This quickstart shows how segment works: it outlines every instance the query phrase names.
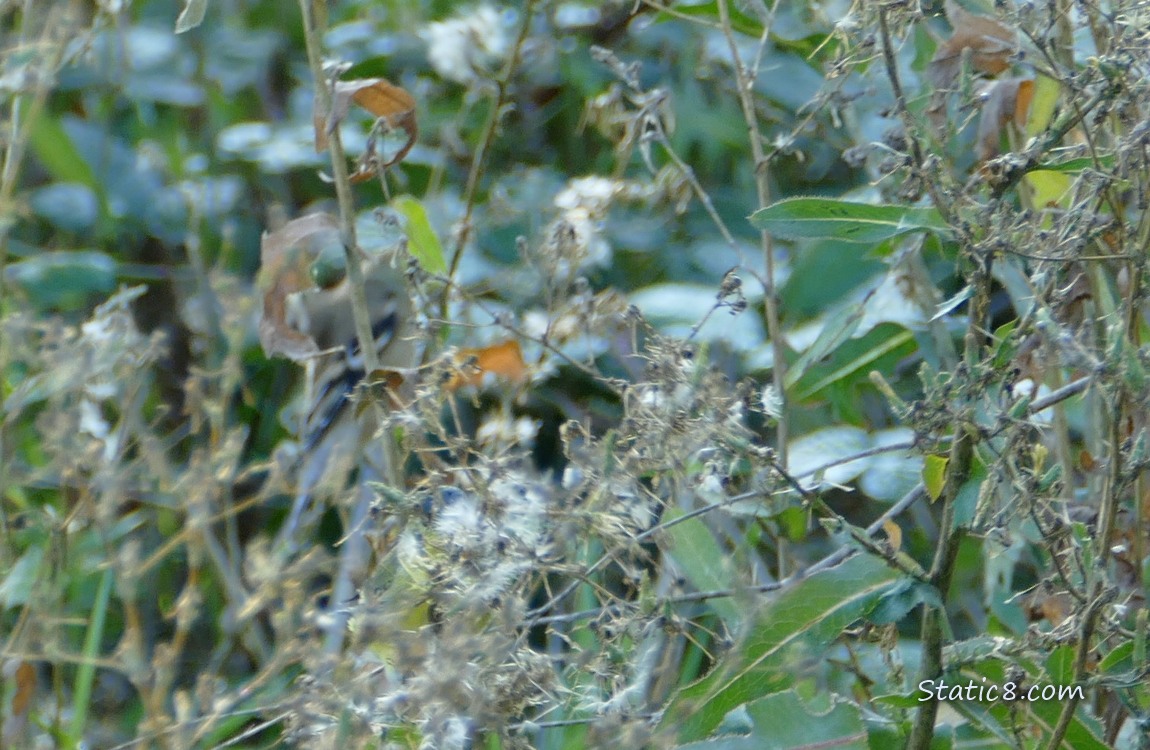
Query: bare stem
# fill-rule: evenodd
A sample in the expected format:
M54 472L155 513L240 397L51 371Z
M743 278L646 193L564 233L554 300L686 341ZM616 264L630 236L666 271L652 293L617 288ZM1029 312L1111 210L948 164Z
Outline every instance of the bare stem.
M371 317L366 298L365 281L355 227L355 207L345 154L338 126L331 134L329 145L333 178L339 207L340 234L347 262L347 270L356 332L367 373L373 373L381 368L372 330ZM333 584L325 649L329 656L337 655L342 646L347 616L344 608L351 595L354 571L368 553L362 526L373 495L370 491L359 491L351 513L348 534L340 551L339 567ZM312 14L312 4L307 0L299 0L303 21L309 62L314 79L317 101L317 120L326 123L331 106L332 95L322 64L320 34ZM393 486L402 487L402 467L395 436L386 430L381 438L384 455L384 481ZM379 404L373 401L373 411L380 422L385 415Z
M380 367L371 326L371 318L366 299L363 268L356 237L354 199L352 195L346 157L338 126L331 135L329 146L333 178L338 200L341 241L345 251L355 327L366 370L372 372ZM326 122L332 99L328 81L323 69L320 30L316 28L309 0L299 0L303 20L309 64L313 75L320 119Z
M463 198L465 208L449 267L448 278L453 280L472 229L472 221L479 184L484 170L487 154L493 142L501 114L507 104L510 81L519 65L523 46L529 33L538 0L529 0L524 10L522 22L510 56L495 83L495 92L491 99L491 107L480 138L478 147L473 157ZM445 288L441 312L446 314L447 292Z
M764 261L764 304L773 357L772 384L781 403L776 432L776 448L780 464L787 467L787 444L789 436L788 412L785 385L786 368L784 338L780 323L778 307L779 303L776 281L776 261L772 237L765 229L760 234L760 246ZM739 99L747 129L752 155L758 202L760 206L768 206L771 200L769 176L769 160L764 153L761 134L753 96L753 89L758 70L748 70L743 64L732 28L728 0L718 0L717 5L721 29L727 42L736 78ZM778 566L780 578L786 573L785 546L780 538ZM769 37L770 22L766 22L764 27L760 44L765 44Z

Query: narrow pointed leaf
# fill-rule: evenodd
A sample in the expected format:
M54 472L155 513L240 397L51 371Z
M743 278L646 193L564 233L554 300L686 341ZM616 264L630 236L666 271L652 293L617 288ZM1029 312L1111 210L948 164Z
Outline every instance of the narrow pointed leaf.
M837 567L818 573L793 585L759 609L753 616L742 637L742 642L708 675L679 692L664 711L662 725L664 729L677 730L680 742L698 741L709 736L732 709L757 698L783 690L793 679L793 667L799 659L811 659L828 648L847 626L870 613L898 579L898 575L879 560L858 554Z
M849 242L875 243L909 232L930 231L945 235L951 231L935 208L891 205L877 205L820 198L801 197L782 200L751 215L750 220L753 225L782 239L836 239Z

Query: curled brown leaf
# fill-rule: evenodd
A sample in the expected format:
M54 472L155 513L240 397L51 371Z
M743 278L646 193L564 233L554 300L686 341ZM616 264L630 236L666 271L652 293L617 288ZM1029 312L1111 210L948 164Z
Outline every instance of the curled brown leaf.
M384 167L393 165L402 160L414 145L418 136L418 127L415 115L415 99L406 89L395 85L382 78L371 78L346 81L336 81L333 87L331 107L325 123L317 113L315 120L315 142L317 152L325 150L328 146L330 136L347 115L353 102L384 122L389 128L403 131L407 137L406 143L388 160L378 165Z
M953 30L951 37L940 43L927 68L926 78L935 90L927 113L936 128L942 129L945 112L945 93L953 88L962 70L963 54L969 54L970 64L975 71L990 76L995 76L1009 68L1009 58L1018 50L1017 35L1015 30L995 19L970 13L963 8L954 0L945 0L945 12Z
M980 163L999 156L1001 136L1004 130L1012 121L1019 130L1024 130L1035 83L1032 79L1013 77L990 82L982 94L983 102L976 143L976 155Z
M928 67L927 78L936 89L950 88L961 71L961 61L964 50L970 50L971 64L976 71L992 76L1002 73L1009 67L1009 58L1018 50L1017 35L1015 30L995 19L970 13L963 8L954 0L947 0L945 7L946 14L953 30L952 36L940 44Z
M260 286L263 292L263 303L259 329L260 342L267 356L284 356L295 361L305 360L318 354L320 350L313 339L297 330L289 319L289 297L314 286L309 270L323 245L339 241L338 221L334 216L324 213L317 213L294 219L274 232L265 232L261 239L261 257Z

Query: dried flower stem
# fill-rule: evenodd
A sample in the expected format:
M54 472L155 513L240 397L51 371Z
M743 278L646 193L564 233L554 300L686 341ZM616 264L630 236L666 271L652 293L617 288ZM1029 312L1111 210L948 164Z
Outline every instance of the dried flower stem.
M786 398L786 367L784 337L779 318L779 300L776 282L776 263L772 237L765 229L760 234L760 247L764 262L764 301L768 332L773 353L772 380L776 392L782 401L776 429L776 448L781 466L787 466L789 430L788 413ZM750 71L745 67L739 54L732 27L728 0L718 0L717 6L721 29L729 47L740 103L747 128L752 155L757 197L760 206L768 206L771 200L769 177L769 160L764 153L760 128L753 96L753 88L758 69ZM785 575L786 565L784 540L780 536L778 562L779 576ZM765 45L769 37L770 22L766 22L759 45Z

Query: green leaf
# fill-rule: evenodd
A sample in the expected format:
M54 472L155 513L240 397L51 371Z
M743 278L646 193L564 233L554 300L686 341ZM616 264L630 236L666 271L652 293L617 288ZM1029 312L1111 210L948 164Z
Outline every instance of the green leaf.
M115 288L117 264L114 259L104 253L95 251L56 251L41 253L9 265L4 270L5 277L12 283L23 288L34 305L39 309L79 307L94 296L107 294Z
M925 456L922 476L925 487L932 502L937 501L941 495L945 481L945 474L949 457L931 454Z
M914 695L893 693L889 694L875 696L871 701L877 705L905 709L915 709L921 705L921 701Z
M1104 673L1124 672L1130 670L1134 665L1133 657L1134 645L1133 641L1127 641L1119 644L1114 648L1099 662L1098 671Z
M426 211L421 202L411 196L403 195L392 200L392 207L405 217L409 250L426 272L434 274L446 274L447 268L440 242L427 217Z
M94 190L98 188L94 173L89 163L82 155L60 121L47 116L41 116L29 130L30 144L33 151L48 172L59 182L78 183Z
M914 339L913 335L910 331L903 329L875 346L866 350L858 356L853 358L812 384L808 385L795 394L794 398L800 402L818 393L829 386L853 374L860 372L885 355L901 347L905 344L912 343Z
M656 22L675 20L677 16L688 16L694 18L703 18L718 23L719 19L718 5L717 0L692 4L676 4L674 14L661 12L655 17ZM763 27L762 23L738 10L733 3L728 3L728 14L732 30L756 38L762 35Z
M32 596L39 574L40 566L44 556L44 546L35 546L29 548L15 563L0 582L0 606L5 608L22 606L28 603Z
M78 741L83 737L88 713L91 703L90 699L96 671L96 664L100 656L100 646L105 634L106 618L114 580L114 571L108 566L101 575L95 600L87 624L88 628L85 637L82 658L76 672L73 687L73 712L70 731L71 738Z
M1088 714L1083 708L1084 703L1080 704L1069 724L1064 737L1064 746L1075 748L1075 750L1108 750L1114 746L1106 742L1104 731L1099 722ZM1066 697L1061 700L1037 700L1026 704L1034 719L1034 725L1041 727L1043 736L1049 738L1054 727L1058 724Z
M811 319L825 312L828 300L846 299L853 290L870 281L887 268L877 251L859 252L854 244L831 240L810 243L792 257L791 270L780 291L782 308L791 320Z
M201 24L204 18L207 6L207 0L185 0L185 6L177 19L175 26L175 33L180 34L195 28Z
M696 518L672 525L667 529L668 541L667 553L677 564L680 571L694 587L701 591L727 590L734 587L731 565L731 557L720 548L713 534L700 519ZM735 628L743 619L735 601L730 597L718 597L710 602L717 613L729 627ZM672 510L664 516L667 522L683 515L682 511Z
M354 64L339 76L340 80L349 81L371 78L386 78L395 73L395 60L394 55L383 55L369 58Z
M833 352L857 330L864 313L862 306L855 305L840 307L825 323L819 335L814 342L786 372L785 385L789 390L799 381L809 368Z
M676 750L758 750L762 747L761 742L758 738L749 736L721 736L698 742L694 742L676 746Z
M89 236L99 219L99 198L91 188L86 185L75 183L55 182L37 189L30 195L29 202L33 212L47 220L61 230Z
M1068 646L1059 646L1052 651L1047 658L1045 664L1048 680L1052 683L1062 685L1070 685L1074 683L1075 648Z
M1039 164L1037 169L1048 171L1076 173L1088 169L1096 169L1100 168L1107 169L1113 168L1116 162L1116 157L1112 154L1100 156L1097 160L1092 157L1080 157L1061 162L1044 162Z
M813 659L828 648L847 626L870 613L899 577L881 561L865 555L858 555L840 565L802 580L788 588L757 611L745 631L739 644L705 677L680 691L669 703L660 724L664 730L675 731L683 742L701 740L710 735L730 711L751 700L783 689L793 678L793 667L797 658Z
M905 618L910 611L921 603L940 608L944 605L936 587L908 578L899 582L886 594L882 598L868 619L877 624L885 624L897 622Z
M867 734L857 706L843 701L835 701L829 711L819 712L806 705L792 689L753 701L746 708L756 726L752 736L758 739L760 748L764 750L785 750L793 748L820 748L865 749Z
M951 230L934 208L891 205L876 205L822 198L800 197L783 200L756 212L749 217L753 226L784 239L833 239L861 243L874 243L909 232L930 231L947 235Z
M679 750L798 750L804 748L841 748L863 750L867 747L867 733L857 706L843 700L832 700L829 709L824 710L804 702L794 690L788 690L755 700L736 710L744 717L750 720L750 732L734 735L716 736L706 740L678 746Z

